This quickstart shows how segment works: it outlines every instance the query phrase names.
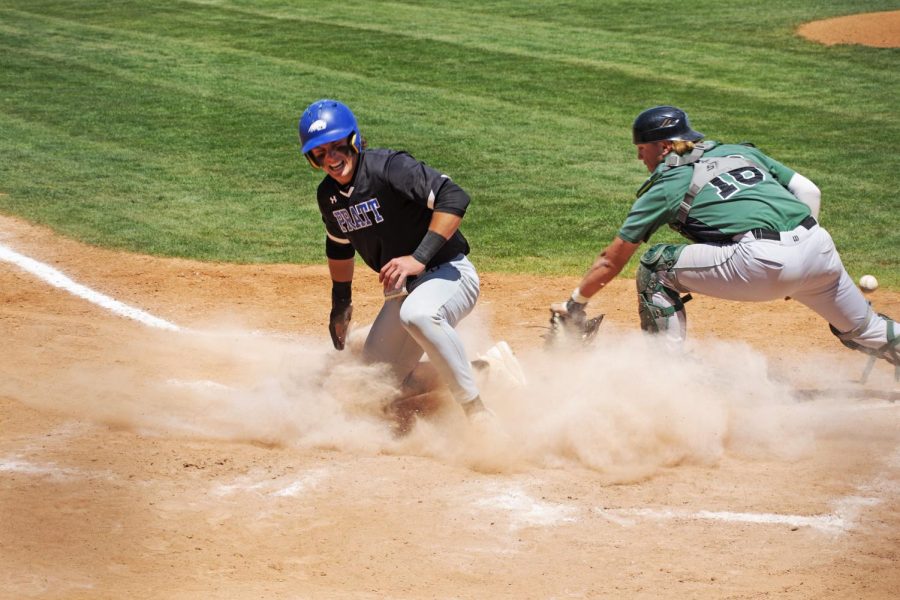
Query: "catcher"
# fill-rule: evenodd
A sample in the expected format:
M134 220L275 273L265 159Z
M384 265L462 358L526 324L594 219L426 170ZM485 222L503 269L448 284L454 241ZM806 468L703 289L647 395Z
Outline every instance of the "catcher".
M637 191L637 198L616 237L599 255L567 302L552 304L551 311L564 318L583 323L586 302L619 273L640 245L662 226L667 224L694 244L654 244L641 256L636 278L641 329L650 333L661 333L677 347L685 339L687 322L684 304L693 292L736 301L765 301L790 297L821 315L844 346L890 362L900 377L900 329L895 321L873 311L844 268L830 235L817 222L821 192L813 182L748 144L725 144L703 140L704 136L691 128L685 112L673 106L657 106L639 113L632 126L637 156L652 174Z

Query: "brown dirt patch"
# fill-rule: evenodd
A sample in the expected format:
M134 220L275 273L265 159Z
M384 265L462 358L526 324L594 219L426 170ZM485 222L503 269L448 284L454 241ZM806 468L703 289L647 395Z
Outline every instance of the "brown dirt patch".
M827 45L846 44L857 44L882 48L900 48L900 10L858 14L822 20L805 24L798 28L798 33L805 38Z
M154 330L55 288L6 262L0 262L0 598L72 598L759 598L896 598L900 589L900 446L900 414L891 370L879 363L866 386L855 382L866 358L842 349L816 315L790 301L750 305L700 298L688 305L696 354L686 359L655 360L631 334L637 327L633 281L615 281L595 303L608 314L594 352L568 354L543 350L540 335L549 305L577 284L577 277L548 278L482 273L483 296L465 331L475 351L503 338L519 353L530 377L528 389L486 388L515 445L496 447L472 436L454 406L446 405L399 440L367 401L389 395L379 375L330 350L326 330L327 274L321 266L240 266L154 258L87 247L18 220L0 217L0 244L58 269L81 284L202 334ZM368 322L380 306L376 276L360 273L355 298L358 321ZM900 314L900 294L883 288L870 296L878 310Z

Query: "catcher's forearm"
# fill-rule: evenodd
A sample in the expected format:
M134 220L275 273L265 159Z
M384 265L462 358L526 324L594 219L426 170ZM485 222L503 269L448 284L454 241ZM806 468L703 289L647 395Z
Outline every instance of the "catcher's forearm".
M578 291L584 299L576 301L585 302L617 276L622 268L612 263L601 254L585 275L578 287Z
M610 245L601 252L589 270L585 275L576 291L580 299L573 294L573 299L579 302L584 303L618 275L639 246L638 244L627 242L617 237Z

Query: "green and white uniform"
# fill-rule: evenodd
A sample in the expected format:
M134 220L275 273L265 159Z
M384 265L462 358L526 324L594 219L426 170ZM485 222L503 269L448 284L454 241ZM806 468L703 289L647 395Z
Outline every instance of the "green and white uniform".
M655 245L644 255L638 279L639 291L642 295L642 325L645 329L664 330L669 340L680 343L686 335L686 316L679 295L692 292L735 301L766 301L790 297L812 309L842 334L841 339L871 350L883 349L892 339L888 319L875 314L844 268L830 235L811 216L809 207L794 196L787 187L795 172L751 146L704 142L692 157L670 154L641 187L633 207L617 235L630 243L646 242L662 225L668 225L695 243L687 245Z
M780 231L789 231L811 214L809 208L788 191L787 186L795 172L752 147L743 145L722 145L707 141L702 157L705 169L710 158L741 157L747 166L738 166L715 177L697 193L681 232L691 240L701 242L730 242L735 235L759 228ZM640 194L619 233L620 238L633 243L645 242L661 226L676 223L680 206L690 186L694 170L691 164L674 167L662 162L641 189Z

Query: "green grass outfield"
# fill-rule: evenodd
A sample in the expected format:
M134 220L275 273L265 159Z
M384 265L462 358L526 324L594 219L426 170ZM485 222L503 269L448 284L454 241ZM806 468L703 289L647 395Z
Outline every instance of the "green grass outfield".
M640 109L670 102L688 110L695 128L714 140L754 142L763 150L813 179L824 190L821 220L834 237L852 276L873 272L887 287L900 288L900 164L897 151L900 50L850 46L824 47L798 38L793 31L802 22L856 12L895 9L898 2L848 0L720 2L570 1L277 2L273 0L0 0L0 212L27 218L89 243L152 254L220 261L322 263L323 233L313 194L320 176L309 168L297 149L296 122L306 104L321 97L337 97L352 106L371 145L404 149L449 174L474 198L463 227L480 270L580 275L616 231L646 173L630 142L630 124ZM665 229L653 241L681 239Z

